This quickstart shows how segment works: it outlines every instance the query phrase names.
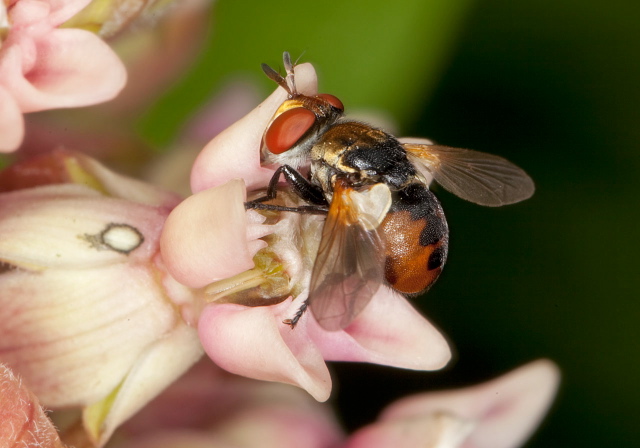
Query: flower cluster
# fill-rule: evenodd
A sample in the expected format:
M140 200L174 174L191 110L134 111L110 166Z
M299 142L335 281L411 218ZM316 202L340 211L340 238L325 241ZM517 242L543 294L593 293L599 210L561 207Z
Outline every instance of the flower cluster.
M99 103L113 98L125 85L126 73L123 65L108 45L92 33L81 29L65 28L60 26L85 7L91 0L12 0L0 4L0 152L14 151L20 144L24 135L23 113L50 109L84 106Z
M382 287L352 323L341 331L326 331L307 312L294 329L284 323L298 312L309 293L309 279L324 222L324 216L244 209L246 200L267 187L276 167L260 165L262 133L287 94L282 87L210 141L201 133L247 111L238 106L246 90L234 95L222 119L215 104L177 150L154 168L182 192L189 168L191 193L182 196L152 184L117 174L84 153L105 143L97 132L73 140L52 129L25 138L24 113L94 104L114 98L126 83L125 66L105 38L126 36L129 24L161 9L163 2L103 2L84 0L11 0L0 3L0 151L15 151L24 142L21 160L0 172L0 439L11 445L66 446L104 446L113 436L114 446L133 447L223 446L398 447L421 445L439 447L515 447L522 443L539 422L554 397L559 372L550 361L538 361L492 382L462 390L411 396L390 405L375 422L347 436L325 404L333 389L327 361L365 362L423 371L441 369L452 359L447 339L401 295ZM309 63L294 67L299 92L317 94L316 72ZM40 406L55 410L79 409L77 420L55 428ZM146 96L118 98L108 113L149 100L157 91L147 85ZM130 63L130 86L149 74ZM282 190L282 205L300 205L300 199ZM196 0L180 5L192 12L203 6ZM167 16L185 18L176 7Z

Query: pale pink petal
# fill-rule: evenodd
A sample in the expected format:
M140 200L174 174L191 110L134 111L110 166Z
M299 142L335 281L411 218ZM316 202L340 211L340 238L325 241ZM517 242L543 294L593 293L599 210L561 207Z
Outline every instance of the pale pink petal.
M492 381L464 389L420 394L400 400L389 407L380 418L384 421L405 420L432 413L449 413L476 423L476 428L461 447L468 448L512 448L520 446L531 434L538 425L547 411L555 395L559 381L559 372L557 366L548 360L539 360L526 365Z
M254 110L210 141L200 154L193 167L191 178L191 187L193 192L198 192L221 184L235 178L243 178L249 190L263 187L267 185L273 173L272 169L260 167L260 151L263 134L274 113L287 96L283 88L279 88ZM317 80L315 71L310 64L302 64L295 67L296 81L299 91L308 95L316 94L317 88Z
M197 332L194 328L179 322L171 332L170 337L162 337L153 343L138 356L122 384L118 386L116 394L110 396L102 403L97 412L91 412L94 408L90 407L85 410L83 417L86 428L90 428L91 437L98 446L103 446L108 440L116 429L183 374L202 356L202 348L199 342Z
M233 375L216 366L210 359L204 357L182 376L170 385L147 406L129 420L120 428L119 433L124 434L124 438L138 438L150 433L157 432L159 427L172 432L181 429L201 430L206 428L217 419L225 419L228 414L228 409L244 401L247 394L251 394L254 387L268 384ZM188 407L188 412L183 411Z
M183 430L175 430L170 432L156 429L153 433L148 434L146 437L138 439L125 441L117 445L120 448L238 448L238 445L228 441L222 440L214 434L208 433L203 431Z
M303 407L286 406L274 400L236 414L233 419L220 426L216 432L217 437L234 442L233 446L246 446L254 448L328 448L337 447L341 441L341 434L334 422L316 412L310 411L307 406Z
M126 448L154 447L158 446L179 448L194 446L208 442L208 447L240 447L273 448L301 447L308 448L337 448L344 436L329 407L316 402L308 394L297 388L282 384L251 380L224 372L209 361L204 360L194 367L139 413L126 423L120 432L122 438L130 441Z
M91 0L47 0L46 2L50 4L51 11L48 18L51 25L56 26L61 24L69 19L81 10L91 2Z
M0 447L17 447L60 448L64 447L59 438L55 428L41 407L35 395L27 389L23 382L17 377L5 366L0 363Z
M39 269L47 267L72 268L87 268L125 262L149 262L157 251L160 232L169 211L116 198L104 197L91 188L76 184L59 184L0 194L0 233L3 237L0 241L0 260L29 269ZM133 238L132 245L126 247L112 244L104 237L129 236Z
M16 44L4 55L5 62L0 65L0 72L4 78L2 82L11 92L23 112L31 112L45 109L84 106L98 103L111 99L124 87L126 80L126 72L122 63L109 46L92 33L77 29L55 29L42 38L33 41L35 55L27 57L24 47L30 42L25 42L20 54L16 54Z
M281 321L289 316L290 302L286 301L274 306L250 308L232 304L210 305L202 312L198 326L201 341L209 357L218 365L228 371L251 378L293 384L306 390L315 398L320 401L328 399L331 388L331 378L320 352L301 326L293 330Z
M9 14L11 22L11 33L24 30L26 28L28 32L33 33L35 27L37 29L43 26L49 30L52 26L47 20L51 11L51 5L49 1L31 0L19 0L13 2L9 9Z
M99 269L71 270L49 269L36 273L15 270L3 273L0 277L0 326L3 330L0 340L0 362L4 362L20 373L27 384L45 405L54 407L86 405L103 399L119 385L147 347L170 334L180 321L173 304L159 299L165 296L153 272L145 266L138 266L121 263Z
M261 246L249 244L247 236L247 216L244 206L247 194L242 180L234 180L222 186L203 191L186 199L171 212L164 226L160 243L162 257L167 268L175 279L189 287L202 287L214 281L233 276L254 267L252 258Z
M106 105L103 109L117 116L135 116L146 109L169 89L193 66L195 59L201 55L202 49L209 41L211 10L213 2L206 0L173 0L170 5L162 2L146 2L148 7L129 16L114 8L108 18L101 23L97 34L108 41L123 60L128 72L127 84L117 100ZM84 14L96 5L95 1L91 6L83 11L84 16L77 19L76 23L92 22L91 14ZM256 103L252 102L238 118L248 112ZM203 144L214 136L209 135ZM126 2L119 2L123 7Z
M154 185L126 176L122 175L107 168L95 159L78 153L74 153L66 151L56 150L52 154L60 153L68 159L72 157L76 159L83 170L96 179L99 183L101 188L104 189L107 195L143 204L170 209L174 208L181 200L180 196L174 193L163 190Z
M20 144L24 135L24 124L21 112L17 104L14 100L12 95L6 90L0 86L0 152L9 152L15 150Z
M4 7L0 8L0 27L5 28L9 28L9 24L6 4Z
M459 446L473 429L473 424L446 414L426 414L418 417L412 418L382 421L367 426L357 431L350 437L343 448L412 448L416 447L435 448L455 448Z
M367 306L351 325L341 332L331 332L321 329L314 319L309 325L309 333L322 352L324 358L329 360L367 362L417 370L436 370L444 367L451 358L451 354L447 341L434 326L429 323L405 298L387 288L380 288Z
M47 27L55 27L61 24L73 16L91 2L91 0L20 0L9 3L13 3L10 8L10 14L13 28L21 28L39 22L44 21Z
M83 154L63 149L55 149L40 155L31 157L14 164L0 172L0 191L6 192L56 184L74 184L85 185L100 193L113 197L125 199L129 201L169 209L174 207L182 200L179 195L163 190L156 186L122 175L110 170L96 160Z

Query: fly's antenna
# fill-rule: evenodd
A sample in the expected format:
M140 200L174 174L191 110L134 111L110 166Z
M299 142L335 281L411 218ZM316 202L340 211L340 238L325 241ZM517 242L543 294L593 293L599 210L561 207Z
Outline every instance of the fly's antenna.
M287 82L284 77L283 77L276 71L264 62L261 66L263 71L267 77L274 81L280 86L282 87L291 95L292 93Z
M296 65L291 62L291 58L289 52L283 52L283 61L286 72L286 77L284 77L268 65L264 63L261 66L264 73L272 80L287 91L290 97L293 97L298 95L295 83L294 72L294 66Z
M283 56L283 61L287 76L286 77L287 84L289 85L289 91L292 95L296 95L297 93L295 82L294 68L294 64L292 64L291 59L289 52L284 51Z

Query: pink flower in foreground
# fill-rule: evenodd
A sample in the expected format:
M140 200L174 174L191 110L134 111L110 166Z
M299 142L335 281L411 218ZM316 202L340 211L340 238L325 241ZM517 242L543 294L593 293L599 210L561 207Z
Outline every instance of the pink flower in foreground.
M123 442L113 448L170 447L235 447L286 448L290 447L319 448L337 447L345 437L328 405L317 403L301 390L287 385L250 380L230 374L218 368L207 360L203 360L194 367L122 427L115 436Z
M128 418L179 376L202 355L196 329L189 324L195 320L192 292L167 275L158 252L160 232L168 213L179 201L179 197L138 181L115 174L87 157L59 150L51 155L16 165L0 173L0 282L0 361L11 367L48 408L82 407L85 430L96 444L102 445L118 425Z
M250 191L266 187L275 170L260 166L260 150L262 135L273 114L288 95L279 87L271 96L245 117L224 131L207 145L194 165L191 182L195 194L178 206L169 217L162 235L161 251L168 270L178 281L192 288L204 288L212 301L228 292L270 282L284 281L290 286L283 296L265 294L264 304L269 306L244 307L261 303L245 299L230 303L212 303L203 309L198 323L199 335L206 352L216 364L231 372L253 378L294 384L305 389L317 400L327 400L331 390L331 379L324 360L369 362L419 370L432 370L442 368L451 357L447 343L441 334L402 297L386 288L381 288L367 307L350 326L341 331L331 332L322 329L308 312L293 330L281 321L293 316L307 294L304 274L317 251L321 218L292 216L297 214L283 213L279 221L274 223L255 211L245 211L246 188ZM303 64L295 67L298 90L307 94L316 93L316 75L311 65ZM236 243L244 237L244 244Z
M255 382L223 373L204 363L200 363L127 423L118 433L122 442L116 448L191 448L202 447L287 448L291 447L320 448L515 448L522 445L537 427L547 411L555 395L559 379L558 368L548 360L538 360L491 381L463 389L425 393L406 397L388 406L377 420L348 436L340 429L328 406L310 401L295 389L282 385Z
M126 78L124 67L116 55L100 38L85 30L58 27L88 4L90 0L13 0L0 3L0 152L14 151L21 143L24 132L23 113L55 108L76 107L99 103L113 98L124 86Z

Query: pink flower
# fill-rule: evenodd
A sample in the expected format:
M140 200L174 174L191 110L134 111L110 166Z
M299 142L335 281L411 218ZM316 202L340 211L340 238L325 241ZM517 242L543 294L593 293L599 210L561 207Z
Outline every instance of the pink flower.
M548 360L538 360L491 381L463 389L419 394L400 399L386 408L376 421L348 435L340 429L328 406L311 401L295 389L282 385L257 382L226 374L203 362L197 365L125 425L118 433L123 444L117 448L174 447L187 448L209 446L259 448L269 447L342 448L409 448L420 447L445 448L516 448L524 443L540 423L554 398L559 379L558 368Z
M245 211L243 203L246 199L245 186L250 191L266 187L274 169L260 166L260 147L263 132L275 111L286 98L285 90L279 89L245 117L221 133L204 148L192 170L191 185L195 194L177 207L168 218L161 240L161 251L168 270L178 281L192 288L203 288L210 300L219 300L202 310L198 325L200 338L207 353L215 363L231 372L253 378L294 384L305 389L318 400L327 400L331 390L331 379L324 360L369 362L419 370L432 370L442 368L450 358L450 350L444 337L401 296L382 287L368 306L348 328L335 332L324 331L308 312L293 330L281 322L292 317L307 294L308 281L305 277L314 258L323 218L284 213L277 223L265 222L265 217L254 211ZM256 286L262 283L286 282L290 287L279 294L264 294L263 306L242 306L262 304L254 299L223 299L233 303L222 303L218 298L236 290ZM307 94L316 93L316 75L310 64L296 66L297 89Z
M38 111L47 109L84 106L105 101L114 97L125 84L126 74L123 65L113 51L99 38L88 31L58 27L88 4L90 0L13 0L0 4L0 151L6 152L16 149L22 140L24 132L23 113Z
M113 173L86 156L61 151L14 166L0 174L0 250L0 361L13 369L47 407L79 407L83 409L83 423L93 442L101 446L114 429L190 367L203 354L196 331L190 324L196 319L193 292L174 281L166 272L158 252L160 232L168 213L179 201L179 197L138 181Z
M555 364L547 360L539 360L519 368L501 377L483 384L459 390L431 392L404 398L386 408L376 423L361 429L351 436L345 448L408 448L420 445L447 448L453 447L470 448L514 448L522 445L536 429L554 399L559 381L559 372Z
M204 359L195 366L122 427L116 435L123 443L116 448L167 447L261 447L286 448L290 447L321 448L336 448L345 437L329 406L317 403L299 389L280 384L255 381L229 374Z

